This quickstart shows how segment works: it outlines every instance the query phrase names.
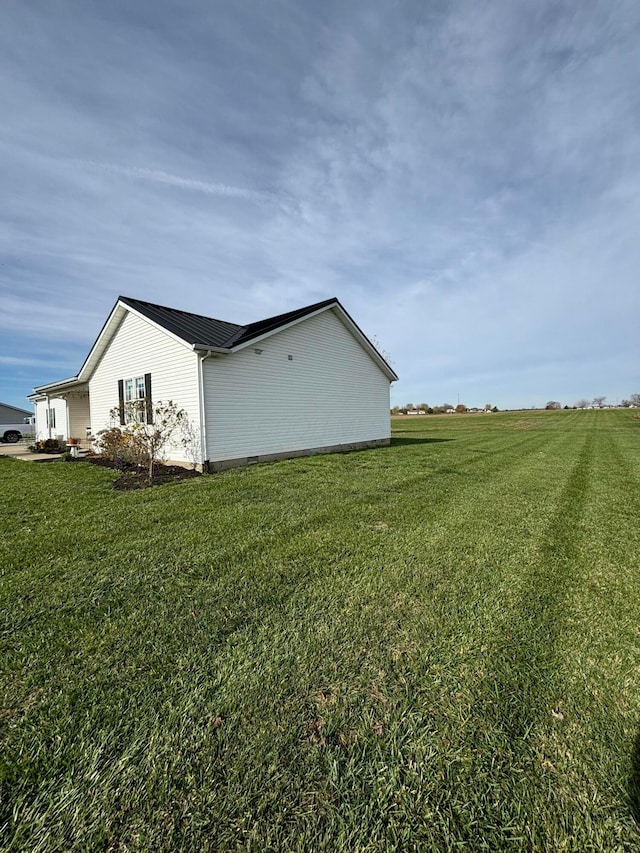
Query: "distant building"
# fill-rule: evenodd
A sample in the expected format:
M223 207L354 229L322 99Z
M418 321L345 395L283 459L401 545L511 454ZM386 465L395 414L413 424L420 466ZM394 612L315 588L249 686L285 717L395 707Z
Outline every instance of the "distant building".
M24 424L26 418L31 418L34 414L33 410L28 410L8 404L0 403L0 424Z

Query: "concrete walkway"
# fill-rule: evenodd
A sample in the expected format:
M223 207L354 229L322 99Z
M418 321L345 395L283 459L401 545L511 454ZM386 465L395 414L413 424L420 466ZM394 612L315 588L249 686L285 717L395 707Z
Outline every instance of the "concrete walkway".
M28 450L28 445L23 443L11 444L0 442L0 456L6 456L24 461L43 462L47 462L61 458L63 454L59 453L55 454L35 453Z

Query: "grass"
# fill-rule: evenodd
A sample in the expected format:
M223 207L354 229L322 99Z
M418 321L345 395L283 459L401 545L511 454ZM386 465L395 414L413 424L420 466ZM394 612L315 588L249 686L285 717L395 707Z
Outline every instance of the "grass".
M412 851L626 851L640 848L640 523L640 423L628 410L397 418L391 448L257 466L140 492L113 492L113 472L92 466L0 460L1 670L0 849L15 851Z

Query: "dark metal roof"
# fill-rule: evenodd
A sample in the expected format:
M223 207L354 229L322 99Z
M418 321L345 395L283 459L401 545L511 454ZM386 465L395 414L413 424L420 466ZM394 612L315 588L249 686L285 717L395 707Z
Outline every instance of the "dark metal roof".
M394 371L353 320L336 298L330 299L246 325L240 325L131 298L120 296L77 376L57 382L35 388L33 396L59 386L67 386L86 381L86 377L80 378L95 352L101 353L97 350L99 341L116 314L119 303L128 306L182 340L198 349L212 348L231 351L236 347L247 343L305 317L335 305L378 356L380 360L386 367L392 380L398 378Z
M336 306L371 347L389 371L392 379L398 377L390 366L336 298L329 299L288 312L270 317L244 326L158 305L127 297L119 297L119 301L135 310L157 324L198 349L207 347L230 350L329 307Z
M120 296L119 301L133 308L146 317L190 344L223 348L230 348L254 339L331 305L338 304L338 300L334 298L243 326L126 297Z
M332 298L315 304L249 324L242 328L227 342L226 346L236 346L254 339L313 313L318 310L325 308L333 304L338 304L338 299Z
M135 299L121 296L118 301L133 308L141 314L183 340L191 344L199 344L214 347L224 347L229 339L244 328L236 324Z

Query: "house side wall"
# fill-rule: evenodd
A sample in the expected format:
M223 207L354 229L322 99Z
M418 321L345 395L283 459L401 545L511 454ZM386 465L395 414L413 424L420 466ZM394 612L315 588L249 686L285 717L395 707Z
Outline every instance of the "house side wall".
M173 401L180 408L184 409L197 431L200 425L198 381L198 359L195 353L149 323L132 313L127 313L104 353L89 382L91 426L94 435L103 429L119 424L111 418L110 411L118 406L118 380L137 377L151 372L153 403ZM163 453L166 458L177 461L189 461L189 456L177 435Z
M47 400L37 401L35 405L36 417L36 440L44 440L51 438L55 439L61 437L64 441L68 437L67 428L67 423L66 400L59 398L51 398L47 403ZM50 429L47 426L47 408L51 408L55 410L55 426Z
M326 311L235 353L205 360L203 377L208 459L212 462L244 459L251 457L388 440L390 436L389 380L333 312Z
M0 403L0 424L15 424L24 426L24 418L33 415L33 411L28 411Z
M87 429L90 425L90 415L89 398L88 393L86 391L72 393L67 400L68 412L69 436L74 438L85 439L87 435Z

